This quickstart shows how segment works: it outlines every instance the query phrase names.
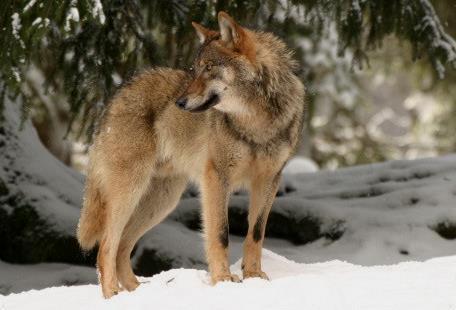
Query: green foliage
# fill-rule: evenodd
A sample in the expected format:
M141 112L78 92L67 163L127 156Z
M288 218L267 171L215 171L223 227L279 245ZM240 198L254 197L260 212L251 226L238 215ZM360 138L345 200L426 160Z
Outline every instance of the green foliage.
M329 20L336 23L340 39L339 46L341 54L348 48L354 51L356 61L361 65L367 61L366 51L379 48L386 37L390 35L395 35L401 40L409 42L413 48L413 58L415 59L426 56L431 61L442 78L445 71L445 66L449 65L456 68L456 43L452 37L445 32L431 3L427 0L346 0L295 0L291 2L306 9L307 15L321 23Z

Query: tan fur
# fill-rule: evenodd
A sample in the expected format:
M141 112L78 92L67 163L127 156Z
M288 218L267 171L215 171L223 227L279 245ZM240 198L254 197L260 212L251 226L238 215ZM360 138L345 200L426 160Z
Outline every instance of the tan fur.
M97 185L88 177L85 185L84 206L82 210L77 232L77 238L82 249L89 250L94 247L97 242L100 238L101 232L102 234L103 221L105 214L105 210L104 201L101 196L101 192L99 190Z
M261 251L268 214L276 193L282 167L296 148L302 128L304 88L292 71L295 64L282 41L270 34L250 31L238 25L224 13L219 13L220 34L196 24L194 26L203 42L194 63L194 71L189 73L177 70L158 68L141 74L115 96L102 119L91 150L84 204L78 230L78 239L83 249L90 249L97 241L100 245L97 260L104 297L109 298L120 290L119 284L128 291L134 290L139 284L131 269L130 254L137 240L149 229L158 223L174 209L188 181L193 181L201 186L203 218L207 257L212 283L225 280L239 281L238 277L230 273L228 258L228 224L227 209L230 193L242 186L251 192L248 234L244 245L243 276L268 278L261 268ZM190 113L199 109L206 110L201 113ZM181 109L174 104L181 102Z

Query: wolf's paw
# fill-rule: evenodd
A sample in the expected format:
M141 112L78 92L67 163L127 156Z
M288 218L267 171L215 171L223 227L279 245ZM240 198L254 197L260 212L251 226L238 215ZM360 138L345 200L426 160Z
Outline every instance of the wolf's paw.
M134 291L140 284L141 283L137 281L135 277L134 281L132 278L129 282L128 280L127 282L122 284L122 288L123 288L129 292Z
M213 286L219 282L227 281L232 282L240 283L241 282L240 277L234 274L222 274L224 275L220 275L212 276L212 280L211 281Z
M113 287L111 288L104 288L102 289L103 297L106 299L108 299L118 294L121 290L119 287Z
M244 269L243 273L243 277L244 279L251 278L259 278L267 280L269 280L269 278L265 272L261 271L245 271Z

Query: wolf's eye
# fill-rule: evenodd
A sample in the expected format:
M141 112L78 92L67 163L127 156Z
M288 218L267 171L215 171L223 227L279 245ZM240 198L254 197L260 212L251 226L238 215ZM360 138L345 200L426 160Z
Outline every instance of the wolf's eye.
M209 71L212 69L212 63L208 63L207 65L206 63L206 70Z
M189 72L193 72L194 70L193 66L192 66L188 68Z

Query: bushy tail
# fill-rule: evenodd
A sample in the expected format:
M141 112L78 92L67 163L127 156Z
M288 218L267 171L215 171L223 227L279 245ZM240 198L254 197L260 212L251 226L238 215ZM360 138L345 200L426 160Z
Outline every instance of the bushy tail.
M93 180L87 179L84 197L84 201L77 230L77 239L82 249L87 250L92 249L101 238L101 235L103 231L104 213L104 202L100 190L97 185Z

